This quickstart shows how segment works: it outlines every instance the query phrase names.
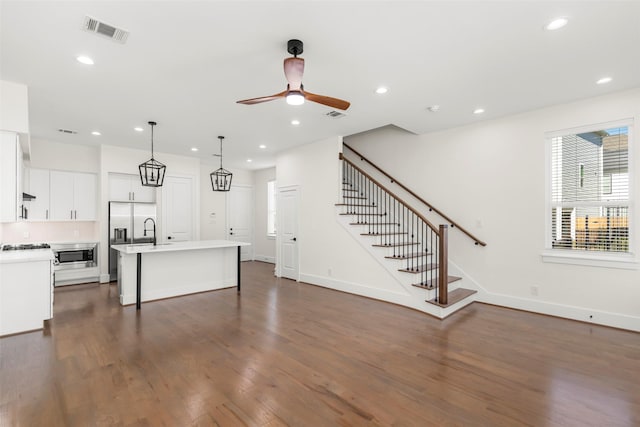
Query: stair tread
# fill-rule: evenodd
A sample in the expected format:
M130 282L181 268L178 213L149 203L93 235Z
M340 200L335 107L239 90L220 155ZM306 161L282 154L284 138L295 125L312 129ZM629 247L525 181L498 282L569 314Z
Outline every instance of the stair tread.
M478 292L477 291L463 288L458 288L454 290L449 292L448 293L448 304L442 304L437 302L435 298L431 300L426 300L426 302L442 307L448 307Z
M436 275L436 278L427 280L426 281L422 283L412 284L412 286L418 287L429 290L434 289L438 282L438 278ZM453 276L448 276L448 284L449 284L462 279L461 277Z
M387 214L373 213L341 213L338 215L348 215L367 216L383 216Z
M419 243L396 243L394 244L387 244L385 245L381 244L377 244L371 245L374 247L388 247L386 248L405 246L410 246L419 245Z
M392 232L390 233L362 233L359 235L364 236L369 236L373 237L382 236L401 235L405 235L408 233L406 232Z
M343 198L348 199L359 199L363 200L367 198L366 197L358 196L343 196Z
M433 254L430 252L416 252L408 254L393 256L385 256L385 258L390 259L400 260L404 260L412 258L416 258L428 256L429 256Z
M438 264L434 263L428 263L422 265L416 266L412 269L399 269L398 271L402 272L418 274L423 272L432 270L436 268L438 268Z
M336 203L335 206L357 207L360 208L377 208L377 206L372 205L354 204L340 203Z
M360 223L355 222L357 223L350 223L350 225L361 225L368 226L385 225L399 225L396 223L370 223L366 222Z

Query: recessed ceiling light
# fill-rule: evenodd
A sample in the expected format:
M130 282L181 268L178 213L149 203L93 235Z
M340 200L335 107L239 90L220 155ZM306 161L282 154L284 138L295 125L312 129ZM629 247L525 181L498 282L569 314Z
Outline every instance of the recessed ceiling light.
M296 126L300 124L300 121L298 120L292 120L291 123L292 125Z
M144 130L143 128L139 127L135 127L134 130L138 132L143 132Z
M481 114L485 112L485 110L481 108L478 108L473 111L473 114Z
M374 91L378 94L384 94L388 92L388 88L386 87L380 86L382 87L379 87Z
M608 83L612 81L612 78L610 77L604 77L600 79L595 83L599 84L604 84Z
M550 31L559 29L563 27L568 24L568 19L565 17L561 17L555 19L551 21L544 27L546 30L550 30Z
M93 65L94 63L94 62L90 57L84 56L79 56L76 58L78 62L79 62L86 65Z
M94 131L90 133L95 136L100 136L101 134L101 133L97 131Z
M260 149L265 149L267 148L266 145L262 144L260 145L259 146Z
M196 152L200 150L196 147L192 147L191 150L191 151Z
M252 161L252 159L247 159L246 161L249 163L253 162Z
M427 108L430 112L435 112L439 111L440 107L439 105L434 105Z

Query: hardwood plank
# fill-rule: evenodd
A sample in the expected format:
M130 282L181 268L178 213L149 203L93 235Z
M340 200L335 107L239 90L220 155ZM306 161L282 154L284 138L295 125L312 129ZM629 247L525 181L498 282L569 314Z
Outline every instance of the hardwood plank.
M115 285L82 285L56 289L55 316L44 330L0 339L0 425L51 426L111 425L116 426L309 426L370 425L427 426L456 425L517 426L522 425L629 426L640 425L640 334L476 303L442 321L410 309L273 276L273 266L265 263L242 263L243 292L228 289L147 303L142 313L119 305Z

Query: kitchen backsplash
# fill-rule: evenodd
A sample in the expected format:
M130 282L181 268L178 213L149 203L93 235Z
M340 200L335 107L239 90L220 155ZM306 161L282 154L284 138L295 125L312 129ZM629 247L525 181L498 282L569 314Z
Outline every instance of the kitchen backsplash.
M21 222L1 224L0 238L2 243L23 243L42 242L46 243L55 242L70 242L93 241L99 241L99 222L95 221L59 222L47 221L49 222Z

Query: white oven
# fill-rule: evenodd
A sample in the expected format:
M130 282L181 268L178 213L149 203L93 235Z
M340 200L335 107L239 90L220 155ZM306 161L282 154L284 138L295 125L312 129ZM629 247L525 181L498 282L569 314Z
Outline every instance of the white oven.
M51 244L51 248L54 254L55 286L61 286L81 283L85 283L99 280L98 261L98 242L90 242L88 243L65 243Z

